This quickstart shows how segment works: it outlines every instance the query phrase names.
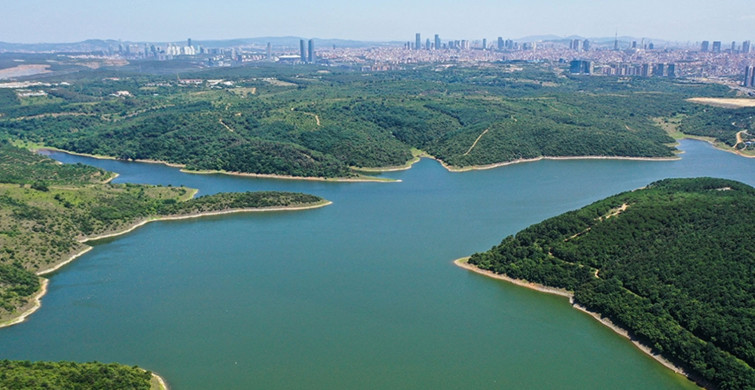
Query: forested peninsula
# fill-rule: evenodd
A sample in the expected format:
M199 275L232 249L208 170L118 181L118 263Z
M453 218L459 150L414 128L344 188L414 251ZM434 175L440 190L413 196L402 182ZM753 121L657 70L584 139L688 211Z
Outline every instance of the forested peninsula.
M467 262L473 266L512 278L572 292L574 303L601 315L628 332L630 337L683 369L689 377L705 387L727 389L755 389L755 249L755 189L742 183L721 179L699 178L695 179L667 179L650 184L645 188L616 195L534 225L504 239L501 244L486 252L472 255Z
M217 171L314 178L355 178L366 169L406 166L418 150L436 158L453 170L547 157L584 157L673 158L675 150L666 123L682 135L708 136L728 148L745 146L736 140L738 132L750 138L754 108L729 109L704 106L686 100L697 96L734 97L734 93L724 86L656 78L582 77L569 75L557 64L499 63L486 66L418 65L413 69L368 73L336 68L263 66L195 71L169 76L114 69L84 70L69 75L45 77L43 82L27 84L22 92L0 87L0 137L36 147L52 147L77 153L181 164L191 171Z
M36 362L0 360L0 388L7 389L41 390L46 389L80 389L125 390L164 390L166 386L159 377L155 376L150 372L137 367L131 367L114 363L104 363L92 362L86 363L64 362Z
M0 141L0 326L13 324L38 307L38 300L47 282L39 276L55 269L90 249L84 242L93 238L118 234L152 220L184 218L232 212L308 208L326 205L327 201L319 197L300 193L267 192L224 193L194 198L196 191L189 188L109 183L115 174L99 169L83 165L62 165L48 158Z

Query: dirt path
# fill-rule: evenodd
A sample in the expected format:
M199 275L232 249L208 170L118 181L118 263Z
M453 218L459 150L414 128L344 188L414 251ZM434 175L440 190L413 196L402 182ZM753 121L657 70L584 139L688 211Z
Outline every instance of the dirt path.
M233 133L235 131L231 128L226 124L221 120L223 119L219 119L219 123L225 127L228 131Z
M301 112L307 115L310 115L314 117L317 125L319 128L321 125L320 119L318 115L313 113L305 112Z
M741 134L746 132L746 130L743 130L736 133L736 144L734 145L734 149L736 149L739 144L744 142Z
M603 221L612 217L617 216L628 209L629 205L625 203L620 206L616 208L612 209L606 214L597 218L598 221ZM566 242L581 236L590 231L591 231L592 227L589 227L584 230L580 232L573 235L565 240ZM597 277L597 270L596 275Z
M477 138L471 146L467 151L467 152L462 155L467 155L472 151L480 140L489 130L489 128L487 129L485 129Z

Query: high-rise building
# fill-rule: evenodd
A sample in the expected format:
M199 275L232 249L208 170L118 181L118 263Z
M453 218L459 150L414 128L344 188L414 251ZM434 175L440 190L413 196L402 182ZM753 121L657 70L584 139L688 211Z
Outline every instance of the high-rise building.
M314 39L310 39L308 42L308 62L313 63L317 62L316 61L316 55L315 50Z
M305 44L305 40L304 39L300 39L300 56L301 62L306 62L307 60L307 56Z
M589 51L590 47L590 41L587 39L585 39L582 44L583 50L585 51Z
M503 50L504 48L504 41L502 37L498 37L498 50Z
M488 39L484 38L482 40L482 48L483 50L487 50L487 40Z
M272 59L272 55L271 44L269 41L266 46L266 56L268 61L271 61Z
M676 77L675 68L675 64L671 63L672 64L668 64L667 69L667 77L670 78L674 78Z
M709 50L709 41L702 41L701 48L701 52L708 52Z
M429 38L427 40L426 38L425 48L426 50L430 50L431 48L431 42Z
M192 47L192 40L193 39L189 38L187 40L187 45L188 47Z
M581 40L577 39L573 39L570 45L570 48L576 51L579 51L581 47Z
M438 34L435 34L434 39L435 50L440 50L441 48L441 41Z
M665 64L661 63L660 63L653 65L652 74L653 76L658 77L663 77L664 75Z
M648 49L650 50L654 50L655 46L654 48L654 43L650 42L648 45Z
M745 54L751 53L750 52L750 41L748 40L742 42L742 48L741 52Z
M712 47L712 52L716 53L720 53L721 51L721 41L714 41Z
M641 76L644 77L648 77L651 75L652 69L650 66L651 65L646 63L641 65Z
M753 87L755 80L755 67L751 66L746 66L745 71L745 75L744 79L743 86L748 87Z
M632 41L632 49L636 49L637 47L637 43L636 41Z
M732 41L731 48L731 53L735 53L736 49L736 41Z
M416 33L415 40L415 50L420 50L421 46L421 37L420 33Z
M570 61L570 74L578 74L589 75L593 73L593 63L590 61L576 60Z

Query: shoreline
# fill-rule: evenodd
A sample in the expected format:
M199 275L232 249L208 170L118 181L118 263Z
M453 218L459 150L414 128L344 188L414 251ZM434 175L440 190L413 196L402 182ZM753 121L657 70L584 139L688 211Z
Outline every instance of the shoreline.
M510 161L483 165L475 165L463 167L457 167L450 165L443 161L433 156L427 156L437 161L446 169L450 172L466 172L476 170L486 170L511 165L523 163L535 162L543 160L618 160L641 161L652 161L657 162L681 160L679 156L672 157L639 157L617 156L543 156L526 159L518 159Z
M150 382L154 381L153 380L157 382L157 386L158 385L160 390L169 390L169 386L167 385L167 381L160 375L150 370L152 377Z
M411 169L413 165L420 161L424 157L430 157L426 152L414 149L412 150L413 158L403 165L399 166L391 166L370 168L368 167L352 167L352 169L358 171L371 173L392 172L407 170Z
M42 305L41 298L47 293L47 289L49 280L45 278L42 278L41 288L31 298L34 303L31 307L18 315L18 316L10 318L8 321L0 323L0 328L9 327L25 321L28 317L39 309Z
M151 164L159 164L174 168L178 168L182 172L192 174L220 174L236 176L286 180L321 181L332 182L400 182L400 180L396 180L384 178L373 178L362 176L353 178L343 177L328 178L309 176L297 176L273 174L264 174L254 173L236 172L217 170L187 170L185 164L172 163L163 161L148 159L120 160L111 156L97 155L70 151L53 147L44 146L34 149L36 151L47 151L58 152L78 156L98 159L118 161L146 163ZM114 177L109 180L116 179Z
M87 246L80 251L71 255L68 259L49 268L35 272L37 276L41 277L56 271L62 268L93 249L91 245L86 245L87 242L108 238L120 236L131 232L151 222L164 221L181 220L240 213L268 212L283 211L296 211L320 208L333 204L330 200L310 205L286 207L248 208L214 211L200 213L194 214L147 218L137 222L123 230L91 237L83 237L77 241ZM32 297L36 302L34 306L16 316L10 318L5 322L0 324L0 328L6 327L18 324L24 321L41 307L41 299L47 292L48 279L42 277L42 288Z
M180 171L184 173L205 175L220 174L234 176L248 177L268 179L285 180L315 181L328 182L375 182L390 183L401 182L401 180L397 180L384 178L372 178L363 176L352 178L343 177L335 178L331 178L304 176L296 176L273 174L266 174L224 171L216 170L202 170L198 171L181 168ZM145 162L141 160L133 160L137 162ZM151 162L155 164L160 162Z
M453 261L454 265L469 271L485 276L504 281L526 288L545 293L567 297L571 306L575 309L587 314L602 324L621 336L627 339L637 348L667 368L678 374L685 376L687 379L699 386L687 372L674 364L659 354L653 353L651 349L638 341L632 339L628 331L615 324L608 318L602 317L600 313L593 312L582 306L574 302L573 292L563 289L550 287L540 284L518 279L511 278L505 275L495 273L491 271L482 269L467 263L470 257L463 257Z

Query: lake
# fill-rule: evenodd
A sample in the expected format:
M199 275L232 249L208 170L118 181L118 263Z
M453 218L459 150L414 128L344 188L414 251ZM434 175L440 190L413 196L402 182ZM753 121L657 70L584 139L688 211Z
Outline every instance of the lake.
M127 235L98 242L93 250L53 275L42 308L21 324L0 330L0 356L7 359L99 361L136 364L164 375L173 389L483 389L494 388L563 389L690 389L695 384L667 369L587 315L571 308L566 298L543 294L454 267L452 260L485 250L529 225L623 191L639 188L661 178L708 176L730 178L755 186L755 160L720 151L703 142L686 140L679 146L685 153L676 161L583 160L539 161L480 171L450 173L433 160L424 159L409 170L382 174L401 183L345 183L278 180L220 175L187 174L163 165L104 160L55 153L51 156L66 163L80 162L119 172L116 182L181 185L200 189L200 195L229 191L278 190L311 193L333 201L331 206L305 211L238 214L190 220L151 223Z

